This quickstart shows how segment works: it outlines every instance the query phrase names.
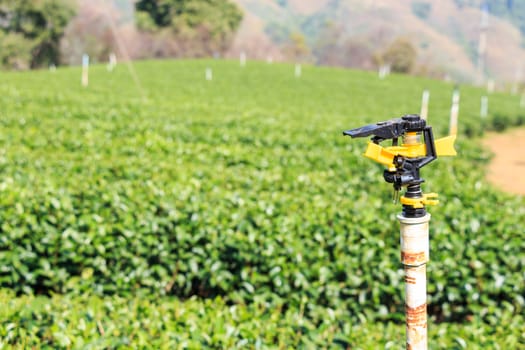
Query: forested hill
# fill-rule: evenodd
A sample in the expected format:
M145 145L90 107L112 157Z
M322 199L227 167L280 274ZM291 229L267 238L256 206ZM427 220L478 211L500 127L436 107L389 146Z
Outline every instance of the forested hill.
M408 38L417 50L419 66L418 73L443 77L447 75L460 81L474 81L478 76L477 68L480 27L483 8L488 9L487 49L484 75L488 78L509 82L519 79L520 62L525 61L525 1L519 0L407 0L401 1L379 0L232 0L244 10L244 19L230 54L231 57L245 50L251 58L266 59L269 55L276 59L290 60L290 47L299 44L304 60L317 64L353 67L365 69L376 69L374 58L398 37ZM128 0L112 0L125 19L133 20L133 4Z
M316 63L358 67L370 69L374 67L373 57L398 37L408 38L417 49L419 62L423 69L432 72L441 72L461 80L473 80L477 75L478 47L483 4L481 0L415 0L411 1L367 0L233 0L245 10L245 18L238 35L236 46L239 50L244 47L258 55L263 55L274 50L295 42L302 37L308 50L309 58ZM514 81L520 62L525 60L524 40L525 24L525 1L511 0L490 0L486 3L489 13L485 75L499 80ZM264 49L257 51L253 42L264 43ZM328 47L330 54L325 51Z
M525 1L521 0L485 0L482 5L480 1L455 0L459 6L467 6L479 8L483 8L484 3L489 12L494 15L502 18L509 19L512 23L518 27L523 35L525 35Z

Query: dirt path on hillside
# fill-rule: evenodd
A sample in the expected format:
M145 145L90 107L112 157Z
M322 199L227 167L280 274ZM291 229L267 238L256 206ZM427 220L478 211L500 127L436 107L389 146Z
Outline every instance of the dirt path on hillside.
M511 193L525 195L525 129L518 129L503 133L490 133L483 139L483 144L495 154L489 166L487 176L488 180L496 186L504 191Z

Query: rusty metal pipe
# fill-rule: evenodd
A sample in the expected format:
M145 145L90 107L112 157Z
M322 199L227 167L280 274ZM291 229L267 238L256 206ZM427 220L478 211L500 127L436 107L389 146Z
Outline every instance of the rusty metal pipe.
M401 262L404 266L405 276L405 284L406 332L406 349L411 350L426 350L428 347L427 342L427 314L426 291L426 264L429 260L429 228L430 214L427 213L424 217L412 218L399 214L397 217L400 223Z

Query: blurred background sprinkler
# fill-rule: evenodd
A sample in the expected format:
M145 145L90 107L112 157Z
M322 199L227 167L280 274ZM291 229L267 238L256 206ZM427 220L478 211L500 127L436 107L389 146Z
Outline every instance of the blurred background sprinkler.
M394 185L394 202L398 201L399 190L406 189L400 200L403 210L397 217L400 223L401 260L405 270L406 349L419 350L427 349L427 314L426 291L426 264L429 259L429 227L430 215L426 210L426 206L438 204L437 193L422 193L421 184L425 181L420 176L420 169L434 160L439 156L453 156L457 154L454 148L455 134L436 140L434 138L431 126L426 125L426 121L418 115L405 115L403 117L346 131L342 134L353 137L365 137L372 136L364 155L369 158L387 167L384 172L385 181ZM382 147L380 143L386 140L392 140L392 147ZM398 145L400 138L402 143Z

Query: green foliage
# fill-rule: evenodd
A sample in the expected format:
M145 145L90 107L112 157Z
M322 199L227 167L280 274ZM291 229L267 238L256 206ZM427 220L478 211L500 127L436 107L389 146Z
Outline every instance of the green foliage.
M369 349L401 349L404 345L404 325L400 323L355 323L341 310L319 308L313 318L305 317L305 308L270 305L262 299L248 305L230 305L220 298L201 300L194 298L185 301L169 298L163 298L154 302L141 298L106 297L102 298L89 296L17 297L6 291L0 291L0 344L1 348L98 349L143 348L168 349L273 349L277 348L296 349L300 348ZM428 328L432 349L517 349L525 344L522 333L525 320L523 316L505 312L504 316L495 323L487 325L478 318L474 318L464 325L450 324L435 324Z
M137 22L140 27L145 30L154 30L164 28L168 28L181 35L196 32L205 31L210 37L212 41L220 42L222 47L230 39L239 26L242 19L242 13L237 5L227 0L171 0L167 1L151 0L138 0L135 5L137 16Z
M59 63L59 42L65 27L74 13L71 2L66 0L44 0L40 1L20 0L0 0L0 56L1 67L11 69L23 69L28 67L35 68Z
M492 124L491 126L493 130L498 131L503 131L509 127L513 126L512 122L508 116L506 115L500 114L496 114L492 120Z
M31 63L31 50L33 46L33 42L31 40L24 38L23 34L13 33L7 33L0 32L0 67L19 70L28 69Z
M159 1L155 0L142 0L135 3L136 13L136 22L141 29L155 34L156 38L160 40L159 44L161 48L157 49L154 54L158 57L208 57L227 50L242 19L242 13L236 5L226 0L200 0L196 1L180 0Z
M399 259L399 235L395 217L400 207L390 204L391 188L382 181L382 168L361 157L367 143L341 137L344 129L419 111L421 91L426 88L433 92L428 116L438 138L447 128L452 86L446 83L397 75L379 81L375 73L304 67L302 79L295 79L292 65L255 63L240 70L237 62L208 61L139 62L136 67L150 98L140 101L131 79L123 69L109 74L103 66L91 66L89 90L79 86L80 68L22 74L2 73L0 89L0 263L0 286L21 294L69 293L65 300L36 298L36 303L52 303L51 311L31 306L34 317L22 312L8 313L0 329L12 345L47 340L52 348L82 339L98 339L94 321L89 321L83 310L64 315L58 305L78 305L77 311L96 301L85 301L83 294L98 295L110 306L97 319L114 320L109 341L121 341L125 333L130 343L171 337L167 344L180 338L165 330L174 327L186 338L199 329L206 346L247 338L251 342L297 344L315 348L341 338L342 347L354 347L353 339L384 340L387 333L397 342L403 338L402 331L386 322L403 322L403 282ZM477 141L459 137L457 158L438 160L423 171L425 192L439 192L443 203L431 210L431 262L428 267L431 320L466 323L465 327L452 324L435 325L444 348L456 346L455 337L490 347L514 348L521 334L514 327L523 311L524 231L525 199L498 192L484 181L483 165L489 158ZM478 125L481 89L463 87L459 130L464 136L467 124ZM491 114L506 116L511 124L522 120L518 96L491 94ZM231 320L247 326L224 341L212 320L228 319L234 307L246 313ZM151 302L167 295L188 299L187 313L176 317L169 311L172 298ZM214 81L204 81L204 68L213 67ZM83 317L88 331L74 329ZM12 303L33 303L32 298L19 298ZM194 319L176 327L178 318Z

